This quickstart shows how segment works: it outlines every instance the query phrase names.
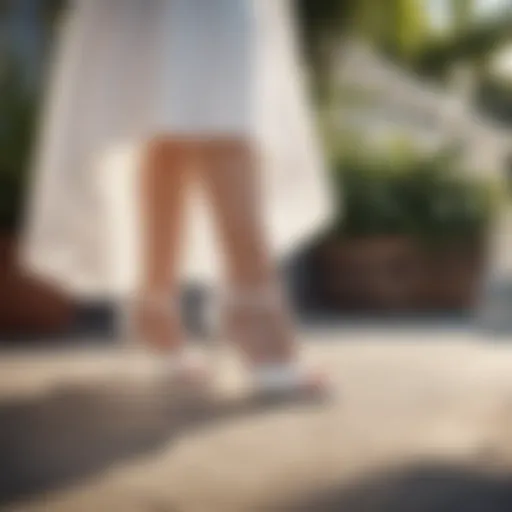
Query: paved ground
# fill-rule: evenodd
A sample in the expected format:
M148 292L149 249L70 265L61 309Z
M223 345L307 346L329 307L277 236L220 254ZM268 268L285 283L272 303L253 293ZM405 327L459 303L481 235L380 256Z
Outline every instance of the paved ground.
M512 345L480 339L461 330L386 330L313 331L306 335L305 358L331 368L341 392L331 404L284 404L265 406L251 399L244 390L240 373L230 357L220 353L217 365L220 376L215 396L192 405L172 396L162 383L131 372L141 361L120 357L114 348L2 355L0 368L0 509L15 512L244 512L281 510L371 512L509 512L512 508Z

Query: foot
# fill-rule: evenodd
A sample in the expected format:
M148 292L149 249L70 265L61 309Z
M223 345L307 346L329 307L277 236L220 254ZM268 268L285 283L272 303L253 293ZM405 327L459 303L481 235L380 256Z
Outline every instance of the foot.
M211 387L212 379L212 375L207 365L198 357L194 357L190 352L184 352L179 355L169 355L161 357L157 363L158 369L169 387L175 390L182 391L198 391L203 392Z
M125 312L126 316L125 334L137 346L157 355L178 354L183 350L183 336L179 319L179 313L177 305L166 296L167 295L141 295L131 300Z
M297 356L297 345L294 332L286 308L285 299L276 291L267 289L257 292L230 294L223 303L224 323L227 336L240 351L249 371L253 387L257 394L280 396L284 395L325 396L331 391L331 385L325 373L308 368L299 363Z
M309 398L313 399L326 398L332 394L332 387L331 383L324 372L314 370L295 363L290 364L278 364L254 368L252 375L252 386L257 396L265 398Z
M126 311L126 335L132 346L142 351L145 357L143 368L151 374L163 375L169 383L181 387L202 387L210 381L210 374L205 364L198 357L194 357L184 344L178 309L176 305L165 296L141 296L132 301Z

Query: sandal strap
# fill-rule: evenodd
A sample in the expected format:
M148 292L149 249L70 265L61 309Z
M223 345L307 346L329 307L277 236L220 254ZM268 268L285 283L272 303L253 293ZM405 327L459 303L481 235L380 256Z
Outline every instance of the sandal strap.
M273 309L283 304L283 298L282 293L276 286L265 286L260 288L244 289L233 289L226 292L221 296L221 302L224 307L234 308L247 307L268 310Z
M128 298L127 303L133 307L147 306L156 310L159 311L165 312L166 314L177 313L179 306L179 302L178 298L172 296L164 293L154 293L146 294L134 293Z
M143 346L138 331L136 324L133 318L134 312L141 307L148 307L159 314L170 316L175 316L179 314L179 300L169 295L157 293L148 294L132 293L119 303L118 320L118 330L123 338L127 341L127 346L133 349L141 350Z
M293 363L277 363L273 364L261 365L253 368L252 371L253 377L256 382L265 385L273 386L287 385L295 382L304 375L303 368Z
M181 384L194 386L208 383L209 373L205 364L201 359L186 351L175 354L155 354L146 350L141 352L142 358L137 358L133 368L134 375L145 377L151 377L156 376L163 377L180 386Z
M252 369L252 381L257 390L265 392L290 392L303 390L316 385L314 371L295 362L287 363L262 365Z

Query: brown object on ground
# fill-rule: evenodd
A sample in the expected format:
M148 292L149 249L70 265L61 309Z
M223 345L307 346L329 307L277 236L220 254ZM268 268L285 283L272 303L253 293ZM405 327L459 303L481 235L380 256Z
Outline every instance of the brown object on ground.
M348 240L326 239L314 251L311 271L315 277L313 294L318 295L322 304L339 311L383 311L392 312L450 310L470 310L476 303L485 262L484 253L485 243L479 241L471 243L447 243L439 246L435 249L424 247L409 236L375 236Z
M479 241L443 246L436 250L431 250L425 253L424 268L425 280L419 302L431 309L473 309L481 293L480 288L485 267L485 242Z
M71 301L56 290L35 278L27 276L19 266L17 262L17 243L15 235L1 234L0 239L0 334L56 334L69 326L73 318L73 306Z

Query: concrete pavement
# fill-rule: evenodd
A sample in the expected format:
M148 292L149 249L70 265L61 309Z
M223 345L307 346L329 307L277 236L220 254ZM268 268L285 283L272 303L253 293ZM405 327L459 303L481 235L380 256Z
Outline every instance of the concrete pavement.
M142 365L138 358L123 356L113 347L19 354L2 354L0 364L0 510L16 512L104 512L240 512L286 510L372 512L507 512L512 510L512 344L494 343L464 330L384 329L313 330L305 334L304 358L330 369L341 392L330 404L287 404L263 405L251 399L244 387L243 375L229 353L217 353L218 383L214 396L192 402L174 397L164 383L132 371Z

